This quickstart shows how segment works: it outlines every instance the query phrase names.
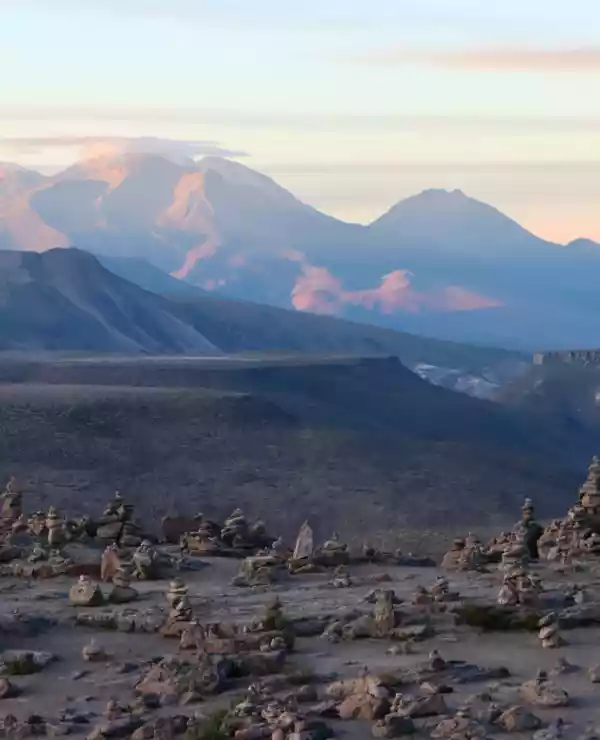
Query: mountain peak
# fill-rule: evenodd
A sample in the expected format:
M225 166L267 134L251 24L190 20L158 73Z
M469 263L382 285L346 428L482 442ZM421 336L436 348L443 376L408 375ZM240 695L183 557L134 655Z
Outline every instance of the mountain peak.
M14 163L10 163L0 162L0 195L13 195L26 190L39 184L46 179L44 175L34 170L28 169Z
M473 200L467 197L462 190L458 189L449 190L440 188L430 188L413 197L420 198L430 198L434 199L447 200L451 199L456 200Z
M546 244L494 207L468 196L461 190L429 189L396 203L388 212L371 224L370 228L402 241L403 246L440 249L445 253L492 255L500 251L521 256L525 247L535 248Z
M573 240L566 245L566 248L570 249L585 250L591 250L600 252L600 243L599 243L587 238L578 238Z

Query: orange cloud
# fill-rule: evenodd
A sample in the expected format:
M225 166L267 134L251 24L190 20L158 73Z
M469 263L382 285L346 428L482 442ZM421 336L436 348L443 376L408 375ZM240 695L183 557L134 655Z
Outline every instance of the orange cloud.
M469 311L497 307L501 307L502 303L488 297L474 293L460 286L449 286L436 293L425 293L415 290L411 284L412 273L401 268L383 276L378 287L354 291L344 290L342 282L325 268L311 265L302 255L294 254L295 260L302 263L302 273L298 278L291 294L292 304L297 310L334 315L341 313L345 305L360 306L368 310L378 310L387 315L401 310L416 314L423 309L445 312Z
M366 62L383 65L424 64L438 67L485 71L591 71L600 70L600 46L545 49L541 48L484 48L467 50L440 52L419 52L400 49L371 55L363 58Z
M340 312L344 294L341 281L336 278L325 268L315 267L304 263L303 273L297 280L291 296L293 306L298 310L334 315Z

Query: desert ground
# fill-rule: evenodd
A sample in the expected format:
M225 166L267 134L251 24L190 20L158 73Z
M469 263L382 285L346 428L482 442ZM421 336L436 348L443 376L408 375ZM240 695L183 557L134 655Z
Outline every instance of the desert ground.
M600 613L597 624L562 631L564 646L543 650L536 630L487 631L465 624L460 615L463 605L493 605L503 577L495 565L482 572L443 573L438 567L367 564L348 566L351 584L340 589L332 586L332 571L293 575L275 584L248 588L231 585L241 563L236 559L185 557L177 574L186 585L195 618L202 624L235 625L241 630L259 617L277 596L290 629L296 636L277 669L259 668L255 675L233 677L216 690L169 693L171 688L165 683L151 691L142 685L152 668L173 654L192 665L199 662L202 650L182 650L177 639L164 637L153 629L168 620L168 579L134 583L139 600L122 606L77 607L69 602L69 590L78 579L64 576L42 581L4 577L1 584L3 666L15 698L1 698L1 714L15 716L20 732L33 731L52 736L67 733L92 738L133 737L177 737L185 716L187 737L213 737L211 720L238 706L250 692L260 708L272 704L314 726L313 730L300 730L300 737L322 737L323 723L335 737L358 738L407 734L406 728L380 730L374 718L340 719L340 701L332 698L332 684L369 675L385 697L400 693L408 697L438 696L444 703L422 718L417 711L410 734L441 737L501 736L508 731L492 719L508 710L527 726L522 731L507 724L517 737L530 737L535 729L540 737L581 737L600 723L599 678L593 670L600 661ZM401 628L395 638L332 638L331 624L371 614L369 595L376 589L394 590ZM531 566L544 583L539 609L564 611L574 587L583 586L590 595L599 587L600 571L594 562L569 569L545 563ZM550 681L566 691L564 706L548 707L524 698L521 687L541 670L547 671ZM42 669L30 675L10 675L7 661L14 650L51 653ZM413 603L418 586L430 589L440 575L449 578L449 589L458 599L418 606ZM258 713L235 737L271 737L279 727L277 718L266 721ZM463 731L439 730L443 719L455 717L460 709L471 724ZM428 670L432 652L437 650L445 663L441 670ZM102 656L87 662L81 652L92 643ZM464 673L463 662L484 670ZM110 615L112 629L96 626ZM285 736L292 734L282 719Z

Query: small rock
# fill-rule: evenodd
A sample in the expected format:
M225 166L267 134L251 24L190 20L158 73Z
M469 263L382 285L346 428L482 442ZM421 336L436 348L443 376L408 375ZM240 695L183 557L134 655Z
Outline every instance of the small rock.
M8 679L4 678L0 678L0 699L13 698L20 694L20 689L11 683Z
M83 659L87 662L102 662L108 659L107 653L92 639L89 644L83 647L82 654Z
M589 680L593 683L600 683L600 665L596 665L589 668L588 673Z

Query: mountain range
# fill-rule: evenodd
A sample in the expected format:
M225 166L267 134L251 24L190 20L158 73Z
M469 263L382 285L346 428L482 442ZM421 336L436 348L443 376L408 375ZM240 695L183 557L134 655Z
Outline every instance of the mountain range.
M0 249L42 251L57 247L75 246L98 254L112 270L116 260L140 260L172 275L171 294L182 281L214 295L334 316L440 338L520 349L595 346L600 335L600 302L595 277L600 268L600 246L583 238L564 246L541 240L489 205L476 201L460 191L429 190L398 203L373 223L365 226L341 222L303 203L267 177L236 162L215 157L177 163L157 155L136 153L83 161L51 177L11 165L0 165ZM151 271L138 262L139 271Z

